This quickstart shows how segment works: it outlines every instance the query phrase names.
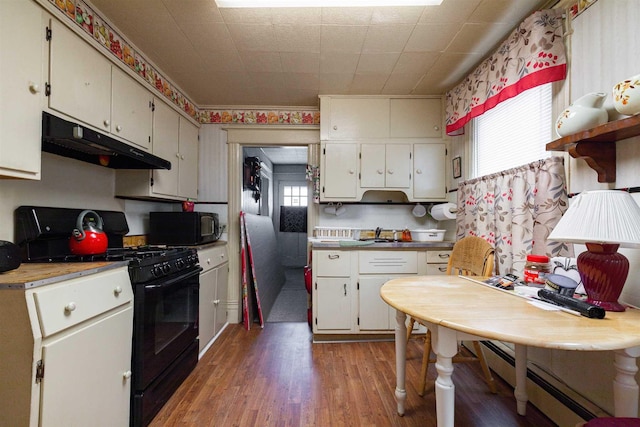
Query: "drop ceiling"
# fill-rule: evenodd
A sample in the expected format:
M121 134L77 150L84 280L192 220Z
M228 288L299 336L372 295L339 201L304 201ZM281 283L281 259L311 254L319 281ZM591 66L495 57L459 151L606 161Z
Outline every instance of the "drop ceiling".
M550 2L545 0L446 0L439 6L355 8L322 8L218 9L214 0L91 0L92 5L199 107L248 106L318 107L318 94L389 95L441 95L459 82L529 14Z

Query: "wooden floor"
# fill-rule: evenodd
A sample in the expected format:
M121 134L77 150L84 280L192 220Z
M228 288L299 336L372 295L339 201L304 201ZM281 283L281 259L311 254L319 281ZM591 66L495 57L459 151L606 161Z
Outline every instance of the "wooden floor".
M434 393L421 398L416 393L422 352L421 340L411 340L407 350L407 398L404 418L397 415L394 393L395 381L394 342L344 343L314 343L307 323L267 323L263 330L254 325L251 331L245 331L241 325L234 324L227 327L193 372L154 419L151 426L420 426L436 426ZM475 364L456 364L453 380L456 385L456 426L472 427L476 426L499 427L522 426L548 427L556 425L529 403L526 417L518 416L512 388L498 378L498 395L492 395L483 381L480 367ZM435 379L435 368L430 366L429 379Z

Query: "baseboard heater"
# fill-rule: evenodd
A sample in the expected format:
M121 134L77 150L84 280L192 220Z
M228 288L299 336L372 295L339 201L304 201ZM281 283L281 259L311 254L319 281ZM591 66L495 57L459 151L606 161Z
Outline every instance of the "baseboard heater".
M553 385L527 367L527 378L529 379L539 387L553 397L559 402L585 420L589 420L597 417L598 416L577 402ZM514 356L508 353L491 341L482 341L482 344L499 357L515 368L515 360Z

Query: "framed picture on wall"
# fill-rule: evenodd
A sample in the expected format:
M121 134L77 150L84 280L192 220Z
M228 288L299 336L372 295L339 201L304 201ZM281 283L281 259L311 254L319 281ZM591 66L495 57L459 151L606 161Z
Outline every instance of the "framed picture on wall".
M452 160L452 167L453 177L454 179L459 178L460 178L462 174L461 171L461 158L459 155L458 157L454 157Z

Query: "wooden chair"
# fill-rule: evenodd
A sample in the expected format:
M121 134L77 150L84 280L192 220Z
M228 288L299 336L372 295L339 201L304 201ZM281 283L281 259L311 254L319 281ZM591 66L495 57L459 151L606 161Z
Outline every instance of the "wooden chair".
M448 264L446 274L477 276L489 276L493 275L494 259L494 250L488 242L481 238L473 236L469 236L459 240L454 246ZM453 359L453 363L476 361L480 363L487 383L492 393L497 393L496 385L485 359L483 351L478 341L472 341L477 356L465 356L459 352ZM420 396L425 395L427 371L430 362L436 362L431 357L431 331L427 329L425 339L421 373L421 379L418 391ZM417 319L410 317L407 329L407 341L410 339L415 322L422 323Z

